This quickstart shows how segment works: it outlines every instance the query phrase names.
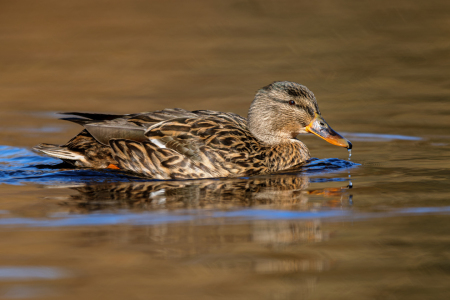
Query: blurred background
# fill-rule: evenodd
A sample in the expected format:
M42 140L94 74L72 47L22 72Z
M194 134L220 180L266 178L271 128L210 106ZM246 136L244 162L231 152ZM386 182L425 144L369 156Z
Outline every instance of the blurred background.
M0 1L0 297L46 299L51 296L71 299L107 297L111 299L349 299L448 299L450 277L448 228L450 152L450 2L442 0L357 0L290 1L246 0L146 1L142 0L38 1ZM359 165L350 169L326 170L348 158L348 152L309 135L303 138L314 157L340 159L310 167L325 173L302 173L295 176L177 183L137 183L132 180L70 170L53 173L41 166L58 162L32 153L29 148L41 142L62 144L81 130L78 125L58 120L57 112L72 111L130 113L177 107L191 110L202 109L236 112L244 117L257 89L280 79L304 84L315 93L323 116L334 129L350 139L354 146L352 160ZM354 189L348 189L350 175ZM284 215L287 210L298 214Z
M106 1L1 1L0 6L0 106L2 117L11 126L37 126L15 116L18 112L83 111L126 113L155 110L170 107L232 111L245 115L256 90L274 81L287 80L304 84L315 93L324 116L332 126L341 131L355 131L363 126L366 131L384 133L422 134L432 128L438 134L448 130L440 124L448 121L446 104L450 86L449 69L450 3L441 0L413 1L253 1L249 0L223 1ZM12 140L8 144L25 142Z

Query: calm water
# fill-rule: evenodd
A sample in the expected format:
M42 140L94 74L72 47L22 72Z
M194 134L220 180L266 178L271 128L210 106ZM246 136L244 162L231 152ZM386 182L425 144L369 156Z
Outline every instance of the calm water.
M16 1L0 3L0 261L0 298L13 299L346 299L450 299L450 129L450 1L235 1ZM302 138L315 158L307 166L292 173L245 178L179 181L147 181L114 171L79 170L32 152L31 147L41 142L64 143L81 129L75 124L59 121L57 111L82 111L128 113L174 107L231 111L245 116L256 89L277 80L294 80L307 86L316 94L324 119L352 142L354 147L350 162L347 151L309 135Z

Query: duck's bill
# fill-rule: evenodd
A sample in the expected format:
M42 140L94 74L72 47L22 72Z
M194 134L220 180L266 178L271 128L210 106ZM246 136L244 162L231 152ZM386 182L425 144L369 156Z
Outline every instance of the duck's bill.
M352 149L352 144L338 133L331 128L320 115L316 114L315 118L311 122L306 128L306 132L312 133L330 143L337 146L345 147L349 149Z

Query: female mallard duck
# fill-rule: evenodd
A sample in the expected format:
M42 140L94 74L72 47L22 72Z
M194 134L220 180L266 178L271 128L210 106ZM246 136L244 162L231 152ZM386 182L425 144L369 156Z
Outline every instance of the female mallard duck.
M64 119L83 125L85 129L64 145L39 144L35 149L51 156L59 158L78 167L97 168L97 169L110 168L125 170L154 179L184 179L241 176L264 174L290 169L306 162L311 157L307 148L301 141L296 139L297 135L304 133L312 133L333 144L351 149L351 143L329 127L321 116L315 97L306 87L296 83L284 81L273 83L259 90L251 104L247 119L233 113L226 113L206 110L188 111L181 109L165 109L160 111L121 115L86 113L66 113L77 117Z

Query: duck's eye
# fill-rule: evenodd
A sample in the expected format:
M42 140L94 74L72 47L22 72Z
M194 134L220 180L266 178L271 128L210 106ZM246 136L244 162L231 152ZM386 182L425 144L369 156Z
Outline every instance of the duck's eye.
M290 100L289 103L289 105L295 105L296 104L294 100Z

